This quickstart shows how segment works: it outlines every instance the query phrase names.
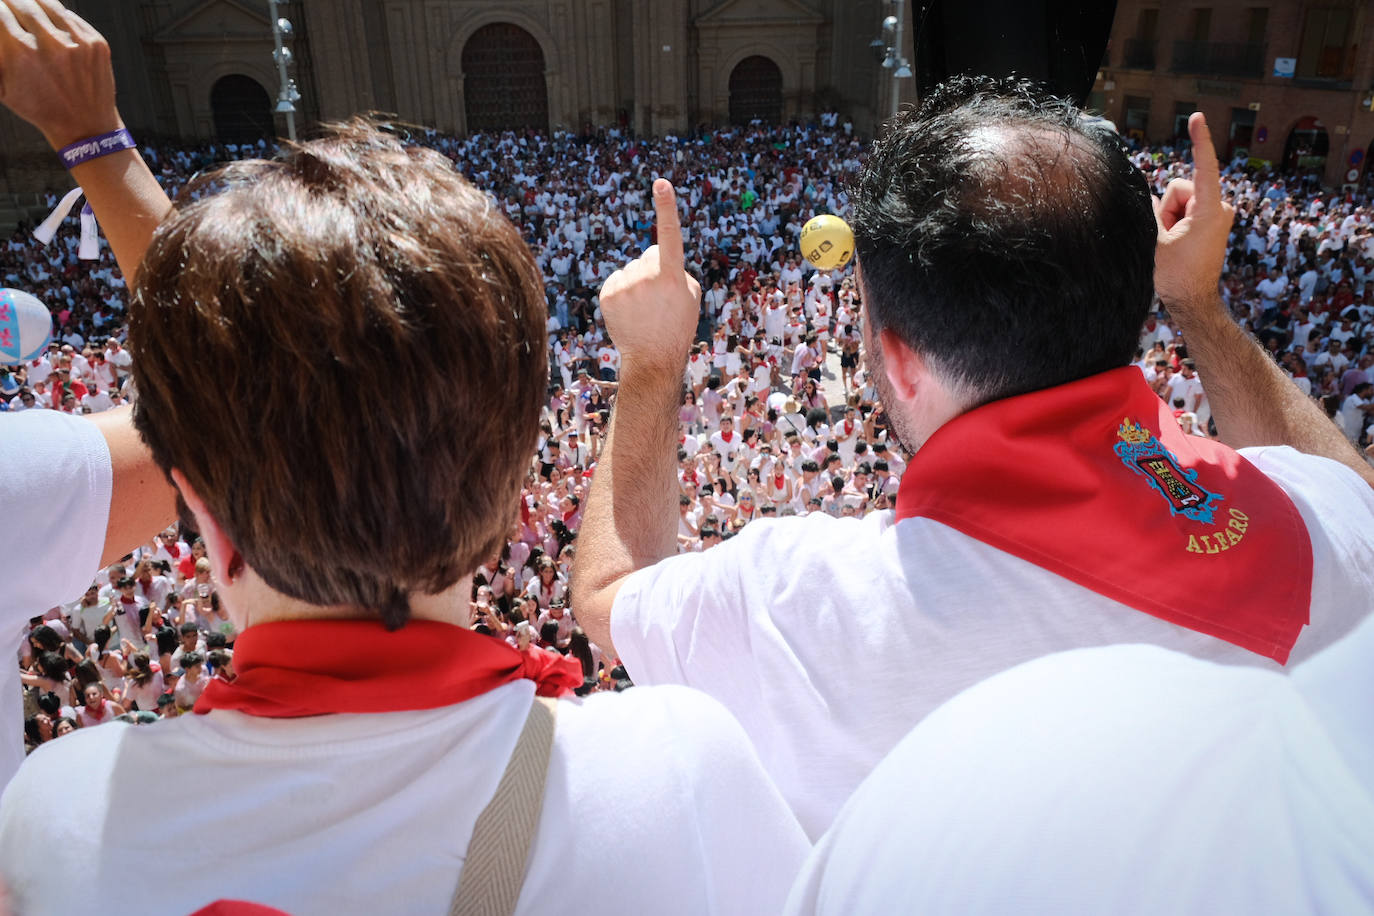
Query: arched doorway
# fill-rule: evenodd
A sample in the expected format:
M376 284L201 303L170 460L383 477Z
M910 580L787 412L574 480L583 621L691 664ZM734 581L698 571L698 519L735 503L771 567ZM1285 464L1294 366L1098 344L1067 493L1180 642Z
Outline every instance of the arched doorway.
M494 23L479 28L464 45L461 60L464 76L464 100L467 130L472 131L501 131L525 128L548 129L549 119L544 55L538 41L524 29L510 23Z
M1329 139L1326 131L1317 118L1309 116L1300 119L1288 135L1283 155L1282 168L1288 173L1323 175L1329 150Z
M1362 160L1353 167L1362 169L1363 175L1362 191L1367 195L1374 194L1374 140L1372 140L1368 147Z
M731 124L747 124L757 119L766 124L781 123L783 108L782 75L777 64L765 56L755 55L744 59L737 64L731 73L729 81L729 111Z
M211 92L211 105L216 135L219 140L226 142L245 142L275 135L271 99L266 89L254 79L240 74L232 74L220 78L213 86Z

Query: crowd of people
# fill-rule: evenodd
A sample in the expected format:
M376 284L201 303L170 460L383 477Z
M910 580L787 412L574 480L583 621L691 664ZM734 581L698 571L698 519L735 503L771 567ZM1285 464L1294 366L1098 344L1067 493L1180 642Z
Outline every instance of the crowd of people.
M756 519L821 512L841 518L892 509L906 459L887 437L887 420L861 353L857 290L850 270L817 271L796 252L801 225L820 212L848 216L848 188L865 149L847 126L754 126L684 138L638 139L608 129L586 137L567 133L479 134L463 139L428 133L411 140L436 148L500 203L533 249L544 273L549 305L550 395L513 529L505 548L476 571L472 597L476 628L522 648L532 645L578 658L587 691L629 687L628 673L581 632L568 582L583 507L615 393L619 357L597 309L600 284L655 239L647 186L655 174L669 174L684 191L683 226L689 269L703 285L699 341L689 358L679 417L679 550L708 550ZM78 727L119 719L141 721L188 711L211 678L232 679L233 628L219 605L196 532L177 525L100 575L83 598L66 608L36 609L27 649L19 660L25 687L26 742L34 747ZM1222 292L1237 321L1258 337L1303 391L1319 401L1354 444L1367 449L1374 438L1374 226L1371 203L1236 164L1223 171L1223 190L1238 212ZM0 268L6 285L32 292L52 308L56 331L50 352L2 376L5 409L98 413L136 398L124 338L125 282L104 246L99 261L80 261L74 230L42 247L22 225L4 246ZM1214 436L1205 387L1163 308L1142 327L1136 364L1188 433ZM215 162L272 154L259 143L145 147L143 154L170 195ZM1188 170L1187 151L1143 148L1132 157L1157 193Z

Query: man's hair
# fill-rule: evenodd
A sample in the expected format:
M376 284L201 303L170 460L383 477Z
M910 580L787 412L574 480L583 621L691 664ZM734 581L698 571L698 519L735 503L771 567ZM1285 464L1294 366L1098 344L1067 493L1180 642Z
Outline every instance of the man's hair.
M250 566L276 591L311 604L374 607L391 629L408 619L410 593L436 593L452 585L501 548L546 390L545 304L541 274L514 225L442 157L354 119L314 141L289 146L274 160L238 161L187 185L177 208L157 229L131 300L129 342L139 394L134 420L160 467L182 471ZM216 384L207 383L207 367L216 367Z
M1046 95L1025 81L964 76L943 83L915 110L899 115L871 151L855 195L854 229L867 306L875 331L890 329L918 354L969 406L1059 384L1128 364L1151 301L1156 228L1148 185L1112 132L1086 125L1071 103Z
M199 629L196 623L190 621L186 621L181 624L179 628L180 635L184 636L194 634L198 636L199 634Z

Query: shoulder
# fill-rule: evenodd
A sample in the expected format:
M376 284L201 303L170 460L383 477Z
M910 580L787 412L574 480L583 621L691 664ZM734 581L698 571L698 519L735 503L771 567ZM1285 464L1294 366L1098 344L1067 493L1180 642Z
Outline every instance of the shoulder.
M1238 453L1295 499L1329 502L1333 510L1345 505L1345 514L1358 513L1368 522L1370 513L1374 511L1374 491L1351 469L1339 462L1324 457L1308 454L1288 446L1264 446L1240 449Z
M1293 829L1334 828L1338 845L1358 846L1344 838L1370 835L1354 816L1340 814L1332 789L1312 794L1309 781L1330 759L1320 745L1324 742L1286 677L1255 669L1218 666L1154 647L1116 646L1055 654L998 674L952 699L918 725L862 784L820 844L795 892L828 911L877 912L870 904L885 895L909 901L916 910L942 893L974 910L995 910L994 900L1057 899L1063 909L1093 908L1084 898L1108 899L1126 887L1154 887L1164 900L1178 900L1177 879L1197 862L1206 862L1220 889L1256 881L1255 860L1292 865L1291 843L1265 841ZM1142 873L1126 847L1138 848L1142 840L1187 858ZM901 866L931 857L973 864L923 876ZM1036 868L1007 868L994 876L976 864L989 860L1040 863ZM1242 822L1252 829L1223 837L1207 825ZM1295 818L1289 793L1302 783L1308 803ZM1195 805L1171 805L1179 785L1189 785ZM1120 828L1103 833L1095 821L1108 810ZM1271 883L1295 877L1287 871L1262 879ZM1356 798L1358 812L1369 806Z
M558 713L558 741L560 749L571 759L584 753L601 760L602 777L617 785L624 777L606 754L605 737L616 735L617 755L632 764L641 750L657 761L653 768L661 779L673 779L702 769L723 758L743 761L752 758L744 731L721 703L705 694L680 685L641 686L619 693L598 692L580 700L560 702ZM644 787L644 776L635 777L640 787Z
M109 780L105 778L115 767L121 744L130 728L123 723L111 723L101 727L83 728L39 747L28 757L8 785L0 802L0 862L10 863L20 846L51 850L53 844L71 841L99 843L99 821L103 813L102 797Z
M636 868L652 876L652 888L620 877L631 911L646 911L654 899L662 912L777 912L808 847L804 834L764 770L742 727L717 700L682 686L636 687L618 694L598 693L579 701L560 701L555 754L550 766L549 785L565 789L546 797L545 812L571 823L584 823L589 811L622 849L635 849ZM580 844L559 853L561 863L594 875L605 863L598 852L585 865L580 861L589 850Z

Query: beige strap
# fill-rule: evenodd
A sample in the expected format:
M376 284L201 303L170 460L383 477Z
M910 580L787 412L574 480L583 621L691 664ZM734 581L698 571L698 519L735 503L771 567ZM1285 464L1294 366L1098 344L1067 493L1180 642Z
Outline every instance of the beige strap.
M477 819L457 888L449 910L450 916L513 916L528 865L529 854L541 814L548 766L554 737L557 700L536 697L493 798Z

